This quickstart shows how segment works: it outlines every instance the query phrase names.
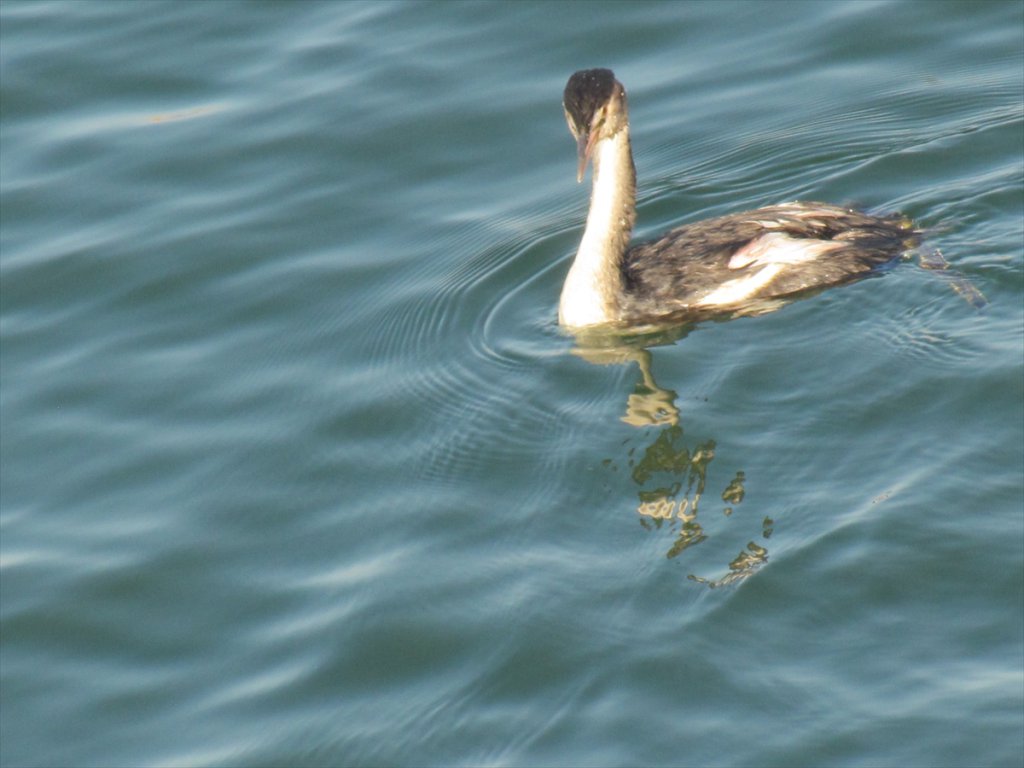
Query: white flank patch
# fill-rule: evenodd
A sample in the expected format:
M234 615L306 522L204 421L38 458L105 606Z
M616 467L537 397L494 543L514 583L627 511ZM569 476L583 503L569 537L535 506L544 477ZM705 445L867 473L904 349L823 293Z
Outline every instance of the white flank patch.
M732 256L728 264L729 269L737 270L746 268L757 270L751 274L727 281L697 302L697 306L725 306L738 303L751 297L764 288L786 268L816 260L827 253L843 246L839 243L801 238L793 238L778 232L769 232L751 241Z
M804 238L793 238L783 233L770 232L752 240L732 256L728 264L729 269L738 269L751 266L774 264L791 265L805 263L820 258L823 254L841 247L840 243Z
M766 265L754 274L728 281L698 301L696 306L725 306L738 303L750 297L771 282L783 268L782 264Z

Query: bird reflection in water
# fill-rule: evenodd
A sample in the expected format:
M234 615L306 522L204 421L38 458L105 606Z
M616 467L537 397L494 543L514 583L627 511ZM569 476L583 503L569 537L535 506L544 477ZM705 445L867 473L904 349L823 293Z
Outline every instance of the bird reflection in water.
M644 449L642 457L636 459L637 448L630 449L628 462L633 482L638 486L636 511L644 528L657 531L669 526L677 535L666 556L671 559L710 538L698 518L700 502L705 492L709 465L715 456L715 443L712 439L688 448L684 443L676 391L659 386L653 374L650 347L675 344L699 324L711 320L718 322L770 313L789 303L791 298L752 301L730 312L713 315L694 315L687 324L672 326L607 327L576 329L573 334L577 343L573 353L595 364L605 365L636 362L641 377L628 397L622 421L636 428L658 428L655 439ZM761 544L751 540L728 564L728 571L719 578L709 578L690 573L688 579L715 588L741 581L755 572L768 561L767 542L774 528L774 520L766 515L761 522ZM976 309L983 309L988 301L973 284L949 265L937 249L917 251L921 266L944 276L955 292ZM745 474L739 470L721 493L723 518L731 517L734 508L743 501ZM608 460L604 463L615 470L615 462Z
M649 531L670 530L676 535L665 557L672 560L710 537L700 518L700 507L706 491L710 466L716 455L716 443L712 438L689 446L685 443L676 392L658 385L652 371L652 354L645 344L672 342L685 335L686 329L677 329L668 340L663 334L654 339L650 335L627 342L621 337L588 338L589 345L579 345L573 352L595 364L637 362L641 377L628 397L623 422L639 428L655 428L653 441L641 448L629 448L627 462L632 482L637 486L637 515L642 526ZM714 588L734 583L753 575L768 559L767 542L774 528L774 520L765 516L760 524L761 543L750 541L729 563L725 574L715 579L690 573L688 579ZM724 504L721 510L721 518L731 518L735 509L745 498L745 472L737 471L718 495ZM607 458L603 464L617 471L617 462Z

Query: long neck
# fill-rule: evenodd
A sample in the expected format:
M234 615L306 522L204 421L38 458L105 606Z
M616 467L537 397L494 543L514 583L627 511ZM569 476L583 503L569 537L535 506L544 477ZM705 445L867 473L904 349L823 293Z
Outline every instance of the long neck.
M593 150L593 187L585 231L574 261L564 284L559 307L559 321L563 326L577 327L605 323L616 320L618 312L618 298L624 288L621 267L635 221L635 172L627 127L623 127L615 136L601 140Z

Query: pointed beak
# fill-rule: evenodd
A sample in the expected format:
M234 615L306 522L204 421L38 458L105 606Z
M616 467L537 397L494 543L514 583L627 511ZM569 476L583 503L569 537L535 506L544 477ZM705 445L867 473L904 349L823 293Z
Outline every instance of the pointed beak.
M577 138L578 164L577 179L578 183L582 182L586 169L587 164L591 157L593 151L596 134L586 131L580 134Z

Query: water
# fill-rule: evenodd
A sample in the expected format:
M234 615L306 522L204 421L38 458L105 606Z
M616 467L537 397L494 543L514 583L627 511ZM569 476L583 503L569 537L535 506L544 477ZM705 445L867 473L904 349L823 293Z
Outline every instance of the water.
M5 766L444 765L1019 766L1024 758L1024 109L1024 7L1019 3L391 4L53 2L0 4L0 364L0 609L0 761ZM703 325L651 349L583 355L557 328L554 306L585 215L587 187L574 184L575 154L558 103L567 75L584 66L611 66L630 91L642 237L699 218L800 197L910 214L953 268L942 273L905 262L880 278L827 292L766 316ZM979 309L953 289L970 284L986 297Z

